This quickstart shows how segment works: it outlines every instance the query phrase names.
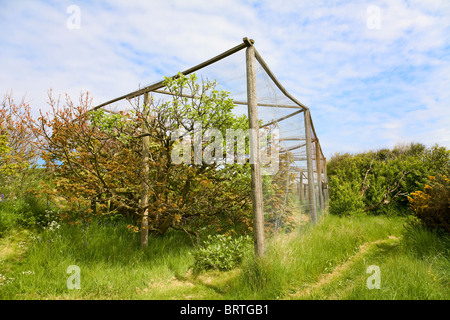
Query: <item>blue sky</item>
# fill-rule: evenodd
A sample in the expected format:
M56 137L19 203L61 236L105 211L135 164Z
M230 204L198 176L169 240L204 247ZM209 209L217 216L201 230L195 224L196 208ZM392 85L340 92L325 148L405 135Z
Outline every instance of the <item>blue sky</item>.
M80 1L0 0L0 94L11 92L18 101L25 95L33 110L46 109L47 91L51 88L55 94L67 93L76 100L80 93L89 91L95 103L100 103L191 67L240 43L245 36L256 40L255 46L287 90L310 109L326 158L337 152L357 152L392 146L398 143L420 142L430 146L436 143L450 148L450 0L407 1L401 0L377 1L283 1L279 0L261 1L201 1L197 0L185 1ZM74 12L67 10L71 4L79 7L79 29L68 29L67 22Z

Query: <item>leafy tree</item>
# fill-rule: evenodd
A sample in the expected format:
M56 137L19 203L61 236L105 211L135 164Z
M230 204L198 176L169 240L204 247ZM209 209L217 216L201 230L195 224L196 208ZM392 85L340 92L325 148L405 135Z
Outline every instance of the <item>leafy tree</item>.
M67 212L85 214L89 215L94 212L99 214L112 211L112 206L116 205L116 213L122 210L133 210L129 199L121 195L136 189L136 165L139 160L134 150L138 148L137 141L133 144L133 139L129 139L137 125L131 121L127 121L127 114L112 115L96 112L90 113L90 99L88 94L81 97L79 106L75 106L67 96L65 106L60 106L59 101L55 101L50 94L49 101L51 108L49 113L43 114L31 124L36 138L36 145L42 152L42 158L45 162L46 168L53 178L48 188L49 192L55 196L62 197L66 200ZM118 190L124 186L126 190Z
M0 172L4 175L9 175L13 170L13 166L10 162L8 158L11 151L11 149L8 144L8 136L6 135L1 135L0 138Z
M64 106L50 96L51 112L40 116L33 124L33 130L47 168L54 178L54 194L64 197L68 206L66 219L80 219L75 213L87 219L93 214L113 214L118 213L132 217L139 226L144 209L149 211L148 231L157 234L163 234L170 228L182 230L197 237L200 231L209 229L233 232L238 228L243 232L249 231L251 225L250 164L224 164L219 161L196 162L196 151L213 159L223 158L216 147L218 142L212 138L203 142L198 150L190 146L186 163L173 163L172 153L178 142L171 137L176 130L183 130L186 137L193 134L201 123L201 133L204 138L211 128L226 136L226 129L245 129L249 126L246 117L238 117L232 113L234 106L227 92L215 90L217 83L205 81L198 83L194 74L188 77L180 75L177 79L165 79L166 90L175 94L172 99L162 101L151 98L147 107L137 102L132 111L125 113L108 113L101 110L89 112L91 102L88 95L83 96L76 107L68 97ZM141 137L149 136L149 149L148 172L144 178ZM146 207L141 205L142 181L147 181L149 203Z
M36 165L37 156L37 152L33 145L33 136L27 124L30 111L29 106L23 99L21 103L16 104L10 94L6 94L0 106L0 193L7 195L7 199L21 197L29 193L30 189L35 187L35 182L36 174L29 174Z

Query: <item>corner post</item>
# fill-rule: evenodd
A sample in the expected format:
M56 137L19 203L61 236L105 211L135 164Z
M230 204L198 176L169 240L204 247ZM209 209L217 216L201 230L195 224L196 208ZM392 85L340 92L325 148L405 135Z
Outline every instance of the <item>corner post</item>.
M323 192L322 177L322 164L320 148L320 144L318 138L316 137L315 147L316 155L316 166L318 181L318 186L319 204L320 210L322 210L323 211L325 207L324 202Z
M327 169L327 162L325 157L324 159L323 169L324 171L324 184L325 182L324 189L324 195L325 207L325 211L328 215L329 207L329 192L328 188L329 188L328 182Z
M246 55L247 87L248 111L250 134L250 154L251 176L252 201L253 207L253 229L254 235L255 255L260 258L265 252L264 221L262 191L262 181L260 163L259 127L257 99L256 84L255 51L253 44L255 42L244 37L243 42L247 44Z
M141 206L142 210L141 233L141 247L144 248L148 247L148 208L146 208L148 204L149 178L149 148L150 140L148 135L148 123L149 101L149 91L144 93L143 119L144 119L143 123L142 132L145 136L142 137L142 171L141 194Z
M300 205L302 205L304 198L304 192L303 187L304 189L303 180L303 169L300 169L299 186L299 197Z
M307 164L307 168L308 190L308 197L310 213L311 221L313 223L315 223L317 219L316 214L316 210L314 190L314 172L312 156L312 148L311 129L311 125L310 110L308 109L304 111L305 133L306 142Z

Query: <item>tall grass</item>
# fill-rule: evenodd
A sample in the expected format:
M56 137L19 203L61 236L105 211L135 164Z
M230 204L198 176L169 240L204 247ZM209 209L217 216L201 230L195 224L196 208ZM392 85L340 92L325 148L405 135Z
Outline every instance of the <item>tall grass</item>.
M38 233L28 233L29 239L8 243L9 247L21 248L27 253L5 264L0 261L0 273L7 278L0 287L0 299L271 299L449 299L450 264L449 259L450 241L448 236L434 233L421 228L405 228L405 221L400 217L369 216L347 217L326 216L314 228L306 227L298 234L294 233L282 235L268 240L266 255L260 259L255 258L251 249L247 253L240 267L230 272L213 271L193 276L191 269L194 263L193 247L188 236L179 232L170 232L162 237L150 237L148 249L141 249L138 235L126 228L127 222L100 220L84 226L61 225ZM70 290L67 286L67 268L71 265L77 265L81 271L81 289ZM370 264L379 266L381 274L381 288L370 290L366 284L368 277L367 268Z
M17 199L7 199L0 202L0 237L4 236L9 232L15 229L23 227L30 228L28 227L45 224L48 222L49 211L51 213L51 208L41 200L33 196L27 196Z
M328 216L312 230L305 230L297 237L275 239L269 244L267 255L260 259L249 256L244 263L240 277L228 293L230 297L241 299L422 299L449 299L448 279L449 261L449 239L425 230L405 229L403 219L399 217L365 217L341 218L334 216ZM368 290L366 282L370 274L366 273L368 265L378 265L381 271L382 284L381 289ZM367 251L362 253L360 245L366 244ZM336 271L337 266L347 266Z
M13 204L11 202L3 201L1 202L0 203L0 237L4 236L6 233L16 226L17 222L17 219L15 214L13 213L15 212Z
M330 283L324 290L318 291L317 295L322 296L334 286L335 298L343 299L426 300L446 300L450 298L450 262L449 257L450 243L448 235L440 234L418 227L406 229L401 240L378 244L372 250L356 263L352 265L352 269L342 275L341 279L352 279L351 285L336 291L337 283ZM369 262L374 265L378 265L380 269L381 285L379 290L368 290L366 284L367 275L365 271Z
M27 242L28 247L26 258L7 278L14 278L14 281L0 290L0 298L27 299L40 299L44 297L59 298L110 299L126 299L135 297L137 288L146 288L150 281L166 281L178 275L184 275L193 262L189 252L192 248L190 241L186 236L180 233L168 233L164 238L150 237L148 249L144 250L140 249L139 236L126 228L126 222L119 222L113 223L97 221L88 225L80 226L63 225L52 230L47 230L30 238ZM67 268L72 265L80 267L81 283L82 290L68 290L67 283L68 276Z

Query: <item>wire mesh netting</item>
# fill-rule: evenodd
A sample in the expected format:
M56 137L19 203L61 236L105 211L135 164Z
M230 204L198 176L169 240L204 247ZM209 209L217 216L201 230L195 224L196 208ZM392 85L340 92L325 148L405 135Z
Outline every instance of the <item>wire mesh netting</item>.
M317 220L326 211L327 195L326 161L311 120L309 110L288 94L270 72L258 53L255 64L256 78L257 111L260 127L260 147L263 172L262 180L263 196L263 207L266 235L296 231L313 220ZM200 81L217 81L216 90L227 90L235 105L233 112L237 115L248 115L246 57L245 50L240 50L213 63L196 70L195 74ZM168 101L173 98L163 86L150 92L153 99L160 101ZM107 109L114 111L124 110L130 107L130 101L123 99L107 105ZM306 124L309 120L311 141L307 141ZM138 103L142 103L141 97L137 96ZM310 158L310 162L308 167L308 154ZM308 152L308 142L310 147Z

